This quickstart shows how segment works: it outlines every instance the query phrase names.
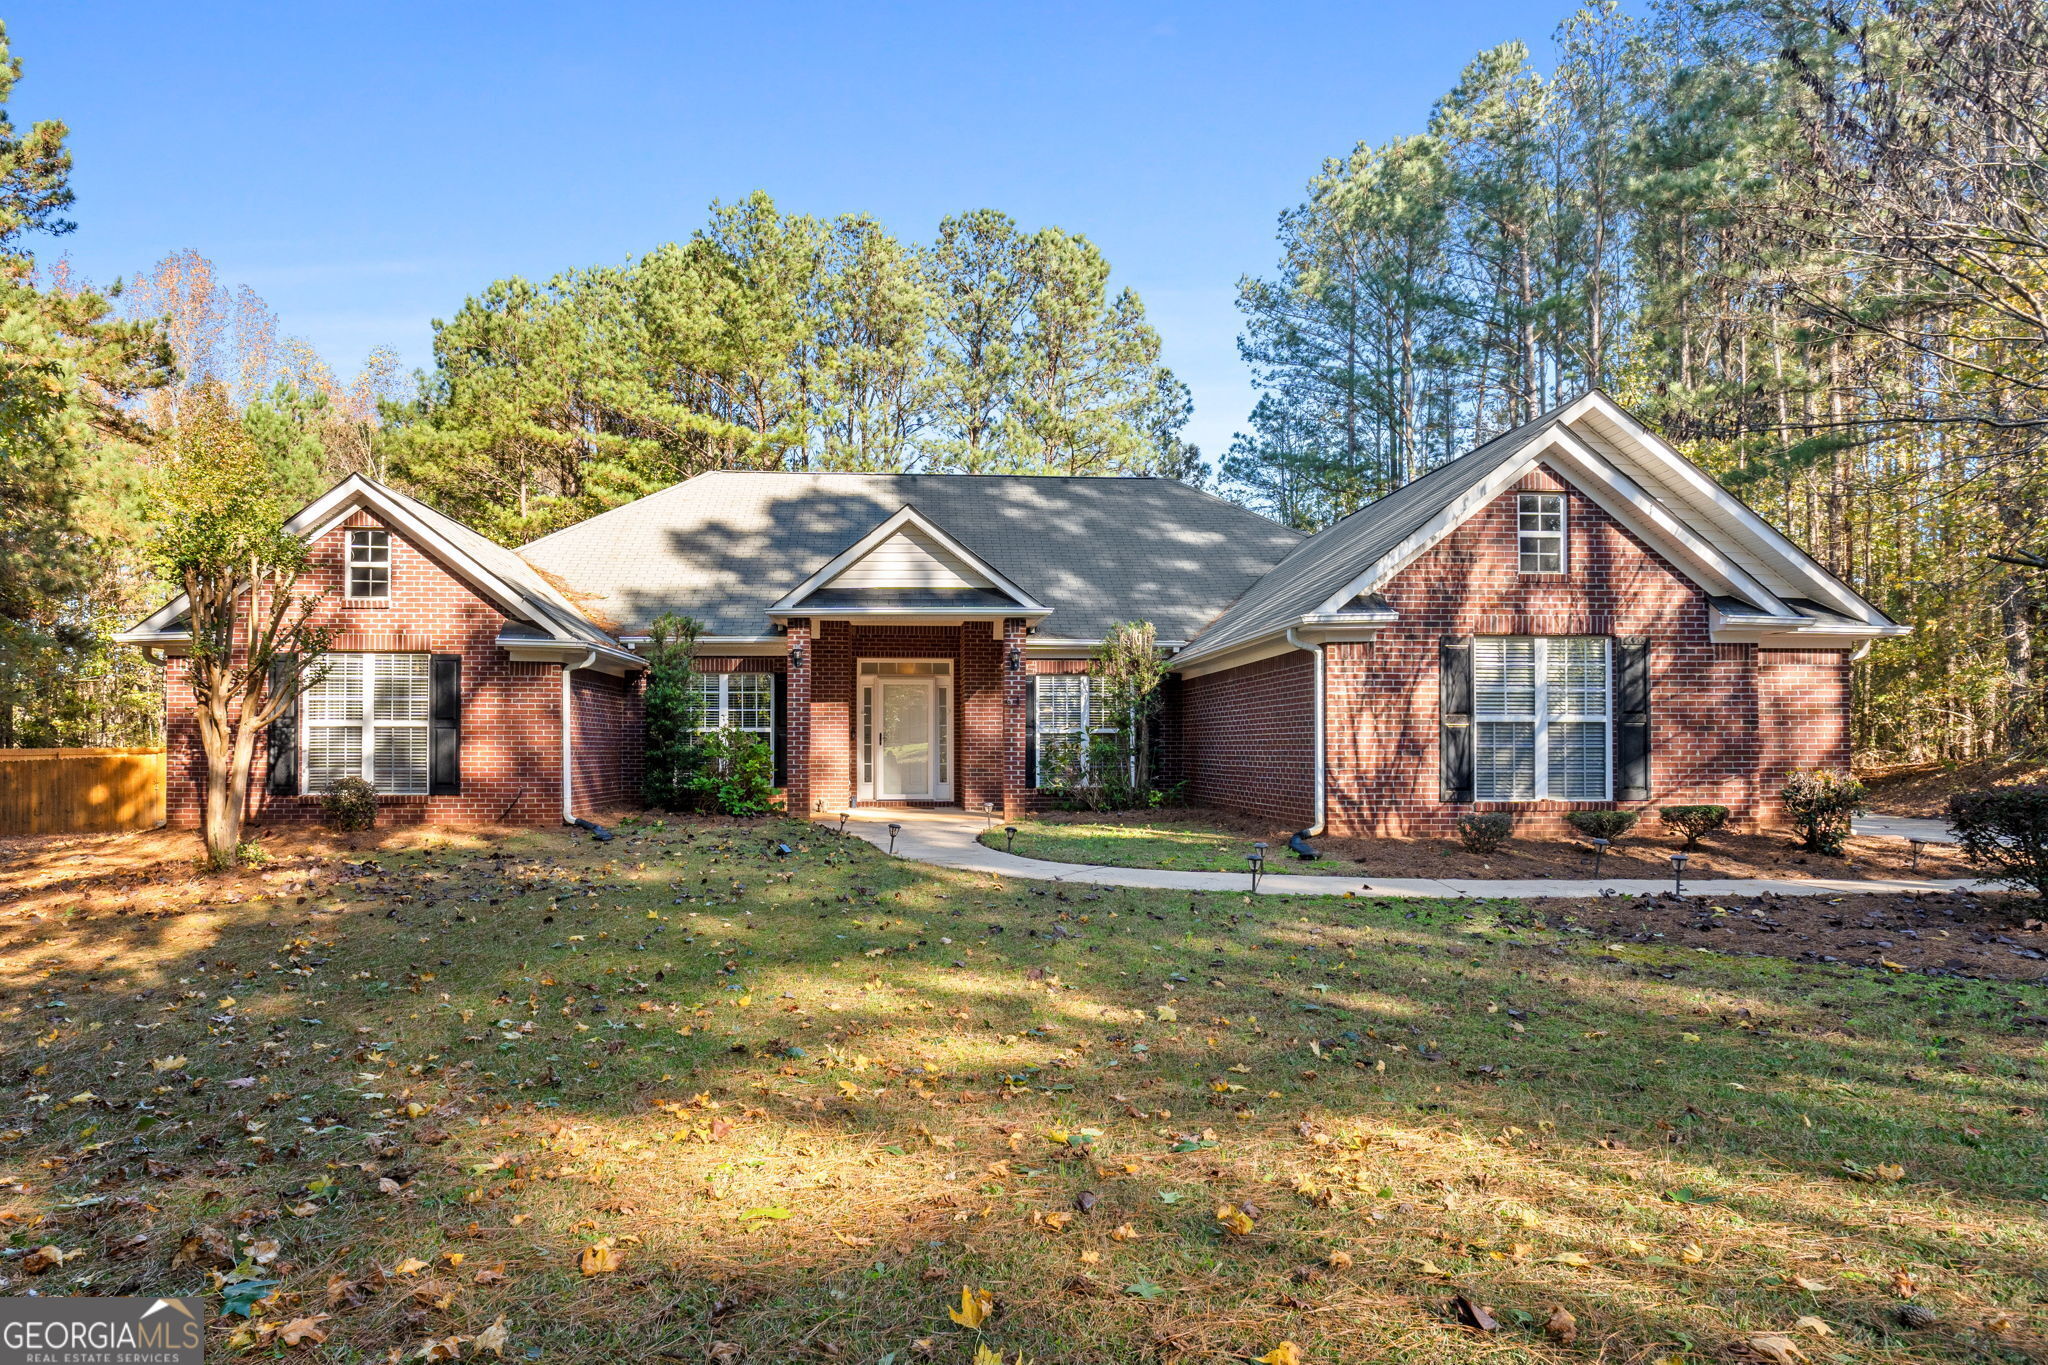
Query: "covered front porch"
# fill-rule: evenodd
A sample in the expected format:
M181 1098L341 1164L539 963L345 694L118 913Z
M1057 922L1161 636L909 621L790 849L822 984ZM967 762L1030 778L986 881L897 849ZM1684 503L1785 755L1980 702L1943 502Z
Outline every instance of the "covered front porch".
M785 621L787 654L786 803L791 813L818 813L881 806L1022 810L1027 799L1026 617L931 621L793 617Z

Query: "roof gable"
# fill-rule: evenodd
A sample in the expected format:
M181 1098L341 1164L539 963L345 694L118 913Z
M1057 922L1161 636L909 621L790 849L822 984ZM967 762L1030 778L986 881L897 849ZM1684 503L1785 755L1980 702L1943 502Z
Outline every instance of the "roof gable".
M1864 638L1903 633L1904 629L1840 582L1754 512L1598 391L1592 391L1421 477L1311 537L1192 642L1176 662L1194 662L1247 648L1303 625L1341 623L1350 604L1372 593L1540 464L1572 485L1715 598L1749 605L1738 628L1750 632L1816 632ZM1814 599L1828 608L1825 619L1798 606L1800 598Z
M284 530L311 543L361 511L367 511L437 561L511 619L535 627L545 639L598 651L617 663L638 664L613 637L589 621L558 589L511 551L410 497L359 474L348 477L285 522ZM143 622L115 637L117 642L148 645L175 643L190 603L181 592Z
M999 571L907 504L832 558L768 609L772 615L798 614L811 609L899 614L956 610L969 613L1005 612L1017 615L1045 615L1051 612Z

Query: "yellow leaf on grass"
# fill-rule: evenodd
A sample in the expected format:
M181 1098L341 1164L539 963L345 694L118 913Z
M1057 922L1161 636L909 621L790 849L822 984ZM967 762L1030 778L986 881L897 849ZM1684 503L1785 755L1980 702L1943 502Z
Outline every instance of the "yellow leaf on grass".
M978 1331L988 1319L994 1307L994 1295L989 1291L964 1285L961 1290L960 1308L947 1310L949 1318L957 1324Z
M1230 1234L1241 1236L1248 1235L1253 1231L1254 1223L1252 1217L1234 1205L1226 1204L1216 1208L1215 1217L1218 1224Z
M1178 1022L1177 1010L1170 1006L1162 1005L1155 1007L1155 1019L1160 1022Z
M1303 1365L1304 1359L1299 1347L1291 1341L1283 1341L1269 1353L1255 1358L1255 1365Z
M1042 1223L1048 1228L1054 1231L1064 1230L1075 1218L1075 1214L1070 1211L1061 1211L1043 1215Z
M277 1335L287 1346L316 1345L326 1341L329 1332L318 1325L330 1316L323 1313L291 1320L278 1329Z
M1828 1336L1833 1334L1833 1329L1823 1320L1813 1315L1803 1315L1795 1320L1794 1330L1809 1332L1817 1336Z
M1795 1365L1809 1359L1789 1335L1782 1333L1754 1333L1747 1340L1747 1344L1756 1352L1777 1365Z
M581 1273L586 1277L615 1272L624 1268L624 1256L607 1240L587 1246L580 1255L579 1262Z
M1705 1258L1705 1251L1695 1243L1687 1243L1679 1248L1678 1254L1681 1261L1687 1264L1694 1265L1700 1264Z
M1117 1226L1110 1234L1113 1240L1122 1241L1130 1241L1137 1240L1139 1235L1133 1226L1127 1222Z
M1821 1292L1831 1287L1825 1282L1802 1276L1793 1276L1790 1281L1794 1287L1807 1292Z
M1565 1252L1550 1258L1554 1263L1581 1268L1590 1267L1593 1263L1583 1255L1575 1252Z
M428 1268L428 1263L415 1257L408 1257L401 1261L393 1268L392 1273L396 1275L413 1275Z

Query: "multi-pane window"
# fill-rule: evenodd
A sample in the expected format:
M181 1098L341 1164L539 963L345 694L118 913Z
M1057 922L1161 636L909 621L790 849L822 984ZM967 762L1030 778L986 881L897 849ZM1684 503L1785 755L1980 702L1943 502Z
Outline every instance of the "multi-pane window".
M727 727L757 734L772 746L774 741L773 675L764 673L695 674L694 681L700 706L699 731L711 732Z
M1561 573L1565 571L1565 500L1562 494L1526 493L1518 496L1518 518L1519 571L1523 573Z
M426 794L429 782L431 699L431 656L424 654L337 653L326 656L319 666L324 671L303 694L305 779L308 792L323 792L345 777L360 777L386 794Z
M351 599L387 599L390 594L390 538L388 532L381 530L350 530L347 541L347 596Z
M1479 637L1473 643L1474 796L1479 801L1559 800L1594 801L1610 799L1610 651L1605 637Z
M1116 728L1108 714L1101 689L1094 686L1090 677L1082 674L1048 674L1036 678L1036 762L1035 785L1054 785L1069 779L1086 781L1090 759L1090 735L1115 733Z

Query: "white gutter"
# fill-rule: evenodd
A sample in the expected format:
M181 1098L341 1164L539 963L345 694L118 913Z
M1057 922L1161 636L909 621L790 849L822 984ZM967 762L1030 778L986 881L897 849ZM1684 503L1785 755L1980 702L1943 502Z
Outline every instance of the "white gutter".
M572 664L565 660L561 666L560 721L560 790L562 823L572 826L576 821L573 811L572 728L573 715L572 694L572 675L578 669L588 667L596 661L598 651L589 648L580 663Z
M1289 627L1285 633L1288 643L1296 648L1310 652L1313 657L1314 696L1313 707L1313 767L1314 777L1313 822L1304 834L1311 837L1322 835L1326 822L1326 784L1325 683L1326 653L1323 644L1310 644L1301 638L1296 627Z

